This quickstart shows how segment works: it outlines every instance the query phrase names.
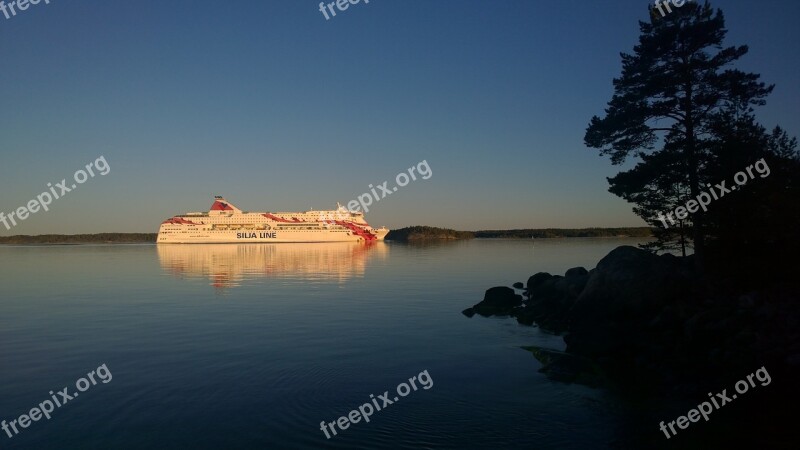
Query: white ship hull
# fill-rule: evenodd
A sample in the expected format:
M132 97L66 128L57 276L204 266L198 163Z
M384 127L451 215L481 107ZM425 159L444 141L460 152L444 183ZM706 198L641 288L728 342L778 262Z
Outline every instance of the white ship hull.
M206 231L196 230L177 236L159 235L158 243L307 243L330 242L351 242L366 241L361 237L353 234L348 231L332 231L310 232L284 231L275 232L255 231L238 232L230 231Z
M208 213L191 213L175 216L161 224L157 240L157 244L252 243L301 243L336 242L366 242L383 240L389 230L385 228L374 229L365 221L361 212L353 212L340 207L336 210L324 211L289 212L243 212L218 196Z

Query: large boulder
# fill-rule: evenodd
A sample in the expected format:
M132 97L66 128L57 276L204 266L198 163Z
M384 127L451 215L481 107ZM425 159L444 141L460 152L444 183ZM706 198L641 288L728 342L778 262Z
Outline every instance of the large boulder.
M536 287L542 283L552 278L553 276L546 272L540 272L534 275L533 275L528 279L527 283L527 287L528 291Z
M583 276L588 274L588 272L585 268L581 267L576 267L574 268L568 269L566 273L565 272L565 277L570 277Z
M588 272L582 268L574 268L567 271L564 277L554 276L547 273L539 273L529 278L527 292L528 298L525 307L515 312L518 322L525 324L535 323L544 329L557 333L565 331L568 323L569 313L575 301L583 290L588 280Z
M693 297L691 260L685 263L670 255L659 256L632 246L623 246L615 249L600 261L595 269L590 272L586 286L575 301L570 312L568 335L564 337L568 345L567 351L591 357L619 356L632 350L641 329L654 321L668 304L674 303L676 299Z
M768 366L775 379L797 379L800 374L800 283L794 280L762 290L743 291L727 278L707 271L704 276L696 272L694 256L679 258L672 255L656 255L634 247L625 246L613 250L591 271L578 267L569 270L562 276L539 272L528 279L524 301L509 288L498 287L488 290L482 302L464 312L468 315L511 315L523 324L535 324L555 332L567 331L564 340L567 345L565 352L538 348L527 348L542 364L542 371L553 379L591 384L607 379L624 386L700 395L728 381L731 373L747 373L759 364Z
M494 315L509 315L513 309L519 307L522 303L522 296L515 293L514 289L503 286L493 287L487 290L482 301L462 312L470 318L472 314L476 313L486 317Z

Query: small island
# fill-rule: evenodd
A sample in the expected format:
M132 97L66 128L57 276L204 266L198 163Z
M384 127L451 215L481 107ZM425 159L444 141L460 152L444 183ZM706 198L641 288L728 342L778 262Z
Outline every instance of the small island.
M426 226L413 226L404 228L393 230L388 233L385 239L393 241L408 242L432 240L447 240L470 239L475 237L473 232Z

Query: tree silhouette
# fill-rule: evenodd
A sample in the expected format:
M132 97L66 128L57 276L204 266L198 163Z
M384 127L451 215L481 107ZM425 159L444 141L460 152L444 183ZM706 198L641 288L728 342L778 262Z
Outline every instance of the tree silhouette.
M622 75L612 81L615 90L602 119L596 116L591 119L584 138L587 147L600 149L600 155L609 156L614 165L622 164L631 154L642 161L632 170L609 179L610 191L637 205L634 211L651 224L666 231L657 214L700 194L707 184L720 180L710 178L707 170L711 149L715 144L714 127L723 115L735 112L748 114L754 106L765 104L764 99L774 88L759 81L760 76L728 67L748 52L747 46L722 48L726 33L723 12L706 4L688 3L663 17L651 13L649 23L639 22L641 34L632 54L622 53ZM704 228L705 213L701 211L692 215L685 225L690 228L694 249L699 264L704 260L706 232Z

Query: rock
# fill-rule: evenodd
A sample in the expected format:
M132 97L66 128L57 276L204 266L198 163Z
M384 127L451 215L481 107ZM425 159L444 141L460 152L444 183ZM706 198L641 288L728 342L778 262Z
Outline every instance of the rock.
M515 282L513 285L514 288L519 289L523 289L524 287L523 283L519 282Z
M773 320L777 312L777 308L771 304L767 303L759 307L756 311L756 316L762 319L769 320Z
M739 301L739 307L745 309L754 308L755 304L756 295L754 293L751 293L740 296Z
M524 308L514 314L519 324L531 326L534 324L535 318L534 312L526 308Z
M684 267L680 259L672 257L661 257L635 247L622 246L613 250L599 262L596 268L590 272L585 287L576 300L569 314L569 332L568 351L591 357L618 356L635 349L639 334L650 326L657 326L664 321L672 322L668 314L656 320L667 305L674 303L675 299L687 298L691 296L692 273Z
M790 366L795 367L800 367L800 354L795 354L789 356L785 358L785 363Z
M527 284L527 288L530 292L531 289L536 287L543 282L553 277L551 274L544 272L540 272L528 278Z
M757 339L757 335L749 331L740 331L728 339L727 345L729 345L738 348L747 348L751 346L755 343Z
M681 324L680 318L676 310L673 306L666 306L654 319L649 322L648 327L658 329L673 329Z
M516 294L513 289L503 286L499 286L488 289L485 294L481 304L488 306L505 307L513 307L521 304L521 296Z
M566 330L570 311L578 297L584 288L589 278L588 273L583 267L568 270L568 277L555 276L545 273L539 273L529 278L528 289L529 298L524 309L517 311L515 315L520 323L526 324L534 322L544 329L556 333L560 333Z
M473 308L468 308L464 310L461 313L470 318L474 316L475 312Z
M493 315L508 315L516 307L522 305L522 299L521 295L515 294L514 290L508 287L502 286L489 288L485 293L484 298L481 302L473 306L474 312L486 317Z
M588 272L585 268L581 267L570 268L565 274L565 277L583 276L588 274Z
M707 341L711 338L718 336L727 328L725 325L724 320L731 315L729 308L713 308L715 309L704 310L685 321L684 330L686 341L690 343L697 339Z
M542 272L528 278L525 301L510 288L498 287L487 290L483 302L462 312L469 317L476 313L484 315L511 315L522 325L538 324L542 331L564 333L565 352L531 347L527 348L542 364L541 370L551 378L563 381L591 384L599 380L612 380L615 384L665 392L690 392L716 389L728 380L731 373L747 373L759 364L785 369L793 374L800 373L800 282L792 281L754 290L740 290L727 275L706 271L704 278L696 271L694 257L659 256L634 247L624 246L611 251L592 271L579 267L569 269L563 277Z

